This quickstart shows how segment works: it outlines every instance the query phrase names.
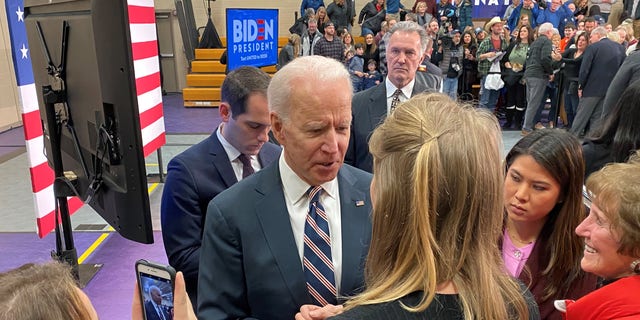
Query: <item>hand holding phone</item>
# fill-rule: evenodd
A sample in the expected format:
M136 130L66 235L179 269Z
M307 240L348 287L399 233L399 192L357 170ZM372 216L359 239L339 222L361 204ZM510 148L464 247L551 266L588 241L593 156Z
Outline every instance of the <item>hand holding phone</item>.
M174 301L173 297L175 278L175 271L171 266L156 264L142 259L137 261L135 266L138 285L138 291L142 308L142 314L145 320L173 320L173 313Z

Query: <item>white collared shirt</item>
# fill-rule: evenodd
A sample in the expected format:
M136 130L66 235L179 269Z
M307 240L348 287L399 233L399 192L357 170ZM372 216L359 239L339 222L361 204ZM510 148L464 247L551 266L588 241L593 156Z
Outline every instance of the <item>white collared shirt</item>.
M217 129L216 134L226 153L233 169L238 182L241 181L243 177L243 166L242 162L238 158L241 153L232 145L226 140L222 134L222 130L224 123L221 123ZM261 169L261 166L256 155L248 155L251 160L251 165L256 173L258 171Z
M398 88L393 84L389 81L388 76L385 80L387 100L387 114L389 114L394 93ZM406 87L401 88L402 93L399 97L400 102L406 101L410 99L415 83L415 78L405 86Z
M304 230L306 218L309 208L310 199L306 193L311 186L300 178L289 166L286 162L283 151L279 159L279 167L285 200L290 219L291 226L300 258L301 268L303 267L304 241ZM320 197L320 201L325 210L328 218L331 246L332 259L333 263L336 288L339 292L341 277L342 253L341 214L339 188L337 178L334 179L321 185L324 191Z

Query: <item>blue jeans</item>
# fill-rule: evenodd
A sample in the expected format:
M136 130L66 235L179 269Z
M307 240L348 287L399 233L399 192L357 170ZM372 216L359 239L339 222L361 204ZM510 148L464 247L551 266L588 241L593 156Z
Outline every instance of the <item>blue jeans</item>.
M487 75L483 75L481 79L481 92L479 103L479 107L489 109L492 113L498 101L500 90L491 90L484 87L484 85Z
M456 100L457 98L458 78L451 78L445 77L443 80L443 93L449 95L450 98L451 96L451 99Z
M569 90L565 90L565 110L567 117L567 124L565 124L566 127L570 127L573 124L577 109L579 102L579 98L577 94L575 93L569 93Z

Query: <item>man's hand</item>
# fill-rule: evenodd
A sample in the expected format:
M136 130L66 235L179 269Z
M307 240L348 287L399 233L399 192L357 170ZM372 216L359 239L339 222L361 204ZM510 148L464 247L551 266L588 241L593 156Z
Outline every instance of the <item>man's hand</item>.
M312 305L304 305L300 308L300 312L295 315L295 320L323 320L329 317L342 313L343 309L343 305L333 305L329 304L323 307Z
M580 89L578 91L578 97L581 98L582 96L582 91L584 90Z

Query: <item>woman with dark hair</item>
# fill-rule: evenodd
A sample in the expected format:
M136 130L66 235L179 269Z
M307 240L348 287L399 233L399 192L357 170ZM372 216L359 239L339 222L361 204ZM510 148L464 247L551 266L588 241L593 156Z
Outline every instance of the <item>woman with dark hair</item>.
M586 167L585 173L585 177L598 170L608 163L615 162L625 162L634 151L640 148L640 81L637 81L625 90L610 114L605 119L603 123L595 132L593 136L586 138L582 145Z
M576 38L576 48L567 48L563 54L563 61L565 65L563 70L565 93L564 106L567 118L567 122L564 127L570 127L575 117L579 101L578 92L578 87L579 73L582 61L582 56L589 43L589 37L585 31L578 31Z
M461 42L464 49L463 62L463 70L462 74L459 78L458 93L460 100L465 101L475 100L472 93L472 88L474 84L479 84L479 80L477 74L477 59L476 61L477 44L474 30L472 29L464 31Z
M520 26L515 40L511 42L502 60L505 68L503 79L505 83L506 93L506 121L503 126L504 129L510 129L514 123L517 130L521 130L522 126L523 116L526 109L526 97L525 86L522 80L524 73L524 67L527 57L530 44L534 41L533 30L527 25Z
M379 65L379 52L374 40L374 36L373 33L367 32L364 36L364 40L365 42L363 58L364 61L368 61L372 58L376 63L376 65ZM362 70L364 72L368 70Z
M503 237L501 245L505 267L510 274L528 284L539 306L542 319L561 319L561 314L555 311L553 304L554 300L562 298L577 299L596 289L597 278L581 270L580 261L584 247L583 241L572 232L585 216L582 198L584 163L578 139L570 133L557 129L547 129L535 131L521 139L511 150L506 158L506 175L504 187L504 197L505 219Z

